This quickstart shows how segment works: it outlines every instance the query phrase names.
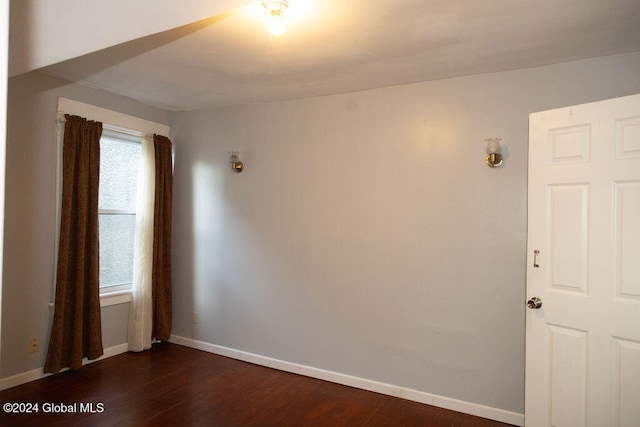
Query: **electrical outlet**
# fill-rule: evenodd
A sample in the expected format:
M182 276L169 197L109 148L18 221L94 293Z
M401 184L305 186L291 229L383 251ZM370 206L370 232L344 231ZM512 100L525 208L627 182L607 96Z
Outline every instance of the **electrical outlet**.
M194 311L192 314L192 322L193 324L197 324L198 322L198 316L197 312Z
M35 353L39 351L39 339L37 338L31 338L29 342L29 353Z

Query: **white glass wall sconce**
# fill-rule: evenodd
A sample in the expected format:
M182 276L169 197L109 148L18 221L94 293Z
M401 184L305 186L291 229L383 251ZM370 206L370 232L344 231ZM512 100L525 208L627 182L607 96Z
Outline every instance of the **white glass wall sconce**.
M487 142L486 155L486 164L490 167L495 168L501 166L503 162L503 156L501 150L500 142L503 138L494 137L485 139L485 142Z
M233 172L238 173L242 172L244 166L242 161L240 161L239 156L239 152L237 151L231 151L233 152L229 152L229 163Z

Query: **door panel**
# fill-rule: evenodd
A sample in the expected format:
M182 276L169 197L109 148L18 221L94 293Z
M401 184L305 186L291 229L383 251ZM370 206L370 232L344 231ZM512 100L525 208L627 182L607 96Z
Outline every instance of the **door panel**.
M588 209L589 186L585 184L574 184L572 185L552 185L548 187L549 195L549 225L548 236L550 252L549 256L551 275L551 288L570 291L587 294L586 269L587 265Z
M626 97L532 114L530 118L527 298L537 297L542 300L541 308L527 310L525 422L527 426L640 426L640 265L640 95Z
M587 353L587 332L548 324L548 359L551 381L549 381L550 413L551 424L557 426L584 426L586 415L586 375ZM566 390L569 384L572 390Z
M633 118L618 120L616 122L616 157L619 158L640 157L640 117L631 117Z
M636 299L640 298L640 263L637 256L640 252L640 214L640 181L614 183L614 226L615 234L614 239L615 257L614 266L615 282L618 297Z
M552 164L585 162L589 161L590 136L590 125L581 125L570 127L550 130L549 135L549 149L550 161Z
M640 394L640 382L636 380L640 377L640 343L614 338L613 342L614 348L613 380L614 382L613 405L615 425L619 425L630 426L637 425L637 420L640 419L640 406L637 398Z

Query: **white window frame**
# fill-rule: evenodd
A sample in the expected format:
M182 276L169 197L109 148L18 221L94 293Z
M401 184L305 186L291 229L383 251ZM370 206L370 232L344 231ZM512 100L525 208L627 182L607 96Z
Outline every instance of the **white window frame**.
M103 122L103 128L116 132L127 133L134 133L141 136L147 134L170 135L170 126L142 119L136 117L72 100L67 98L58 97L58 124L63 124L64 114L76 115L91 120ZM57 266L57 257L59 238L59 229L61 205L62 179L62 141L64 129L64 125L58 126L57 145L56 149L57 157L56 191L57 195L55 240L54 247L54 265ZM106 306L131 302L131 290L115 290L111 292L100 293L101 306ZM52 283L54 290L52 294L55 295L55 286L56 272L54 268Z

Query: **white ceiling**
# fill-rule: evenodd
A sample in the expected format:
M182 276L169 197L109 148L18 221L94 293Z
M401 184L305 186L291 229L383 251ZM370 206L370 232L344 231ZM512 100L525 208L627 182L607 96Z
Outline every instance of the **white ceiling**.
M128 96L168 110L188 110L331 94L457 76L537 66L586 58L640 51L640 0L291 0L286 34L270 42L259 1L249 7L186 26L122 44L45 68L45 72Z

